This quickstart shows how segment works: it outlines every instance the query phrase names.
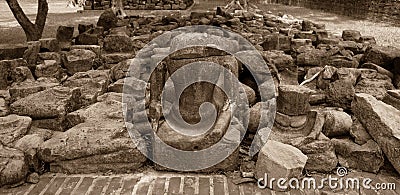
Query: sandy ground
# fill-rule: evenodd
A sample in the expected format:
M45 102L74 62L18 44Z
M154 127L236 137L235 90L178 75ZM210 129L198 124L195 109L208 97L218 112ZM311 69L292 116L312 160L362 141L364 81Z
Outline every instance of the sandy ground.
M280 12L292 15L299 18L305 18L320 23L326 24L326 29L332 33L340 36L343 30L351 29L360 31L363 35L376 37L378 44L383 45L390 45L400 47L400 27L396 27L389 24L355 19L348 17L299 7L291 7L280 5L267 5L259 4L256 6L265 11L270 11L276 14ZM96 23L101 11L91 11L77 12L80 8L73 8L67 7L67 1L54 0L49 2L49 12L43 37L54 37L56 30L59 25L68 25L77 26L78 23ZM23 43L25 40L25 36L21 28L14 18L5 1L0 1L0 44L11 43ZM211 9L218 5L224 5L230 0L197 0L191 10L198 10ZM37 4L36 0L19 0L22 6L29 18L34 19L37 8ZM141 15L147 13L152 14L148 11L140 11ZM138 11L131 11L128 13L136 14Z

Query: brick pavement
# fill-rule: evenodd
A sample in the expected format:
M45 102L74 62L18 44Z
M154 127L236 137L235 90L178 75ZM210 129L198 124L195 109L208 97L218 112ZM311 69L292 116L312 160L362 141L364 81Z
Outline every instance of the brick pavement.
M293 190L289 192L276 192L266 189L258 189L255 183L245 183L238 185L233 184L230 178L223 175L184 174L148 172L139 174L113 175L108 176L96 175L78 175L48 174L42 175L39 184L27 184L14 188L7 189L5 188L0 189L0 194L31 195L66 195L73 194L80 195L84 194L89 195L111 194L132 195L189 195L193 194L200 195L265 195L286 195L333 194L327 190ZM389 176L377 175L366 173L352 173L348 176L355 177L367 177L371 178L376 182L391 182L396 184L400 188L400 179L395 176ZM360 189L356 191L336 191L334 194L389 194L393 195L400 194L400 189L393 190L389 191L380 191ZM324 177L315 174L315 179Z

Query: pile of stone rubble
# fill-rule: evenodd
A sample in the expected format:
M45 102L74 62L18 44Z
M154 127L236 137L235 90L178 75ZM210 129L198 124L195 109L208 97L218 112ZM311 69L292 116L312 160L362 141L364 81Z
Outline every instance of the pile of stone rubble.
M160 34L180 27L192 25L212 25L238 33L247 39L259 50L270 69L274 79L277 97L277 111L269 142L264 146L256 158L244 157L255 134L263 111L259 97L260 93L254 79L240 62L227 56L216 57L203 51L204 56L198 56L185 61L200 59L218 63L220 58L230 58L223 61L237 67L240 80L246 88L246 92L251 105L248 132L239 150L229 157L229 161L213 170L229 171L242 170L243 176L262 178L266 172L274 178L300 177L303 171L332 172L339 166L362 171L376 173L383 169L400 173L400 73L400 48L377 46L373 37L363 36L358 31L344 30L342 37L331 37L323 25L287 17L281 17L259 11L253 12L245 11L233 13L219 6L215 11L193 12L188 15L175 14L159 16L131 16L120 21L111 11L104 12L96 25L78 25L79 35L74 36L74 27L60 26L56 38L42 39L23 46L0 49L0 90L0 186L17 184L24 181L37 182L38 176L46 171L69 173L87 173L106 172L123 173L135 171L150 164L128 135L122 113L122 95L124 79L135 53ZM154 43L142 58L157 58L160 53L167 53L171 49L160 43ZM133 88L140 88L147 83L139 82L131 84ZM238 51L245 52L240 43L236 43ZM173 137L164 137L174 143ZM176 35L171 33L172 42ZM233 36L230 41L238 42Z

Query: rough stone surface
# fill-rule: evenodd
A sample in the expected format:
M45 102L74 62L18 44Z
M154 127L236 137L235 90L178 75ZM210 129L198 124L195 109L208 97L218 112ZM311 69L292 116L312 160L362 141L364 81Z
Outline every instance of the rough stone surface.
M70 48L74 32L74 27L72 26L59 26L57 30L56 37L60 45L61 49L66 49Z
M375 71L364 71L361 73L361 77L357 83L355 87L355 92L358 93L364 93L372 95L379 100L383 99L385 95L387 90L390 90L395 89L392 83L392 80L387 76L379 73Z
M23 116L13 115L9 115L4 117L0 117L0 144L6 146L11 147L15 141L16 141L22 137L27 133L30 128L32 120L31 118Z
M64 63L65 68L66 68L68 73L72 75L78 72L84 72L92 69L94 60L95 59L97 55L93 52L89 50L79 49L75 49L70 51L65 54Z
M388 90L384 97L382 101L398 109L399 111L400 109L400 90Z
M344 30L342 34L342 37L344 41L357 41L355 42L359 41L361 37L361 33L359 31L351 30Z
M390 70L393 64L393 61L395 58L400 56L400 49L394 47L388 46L382 46L374 45L370 47L369 47L365 53L362 59L362 62L367 63L367 62L376 64L385 68L389 70Z
M22 58L26 49L27 49L27 45L23 44L2 44L0 47L0 60L8 60L13 59Z
M44 63L42 64L37 65L35 71L35 76L38 77L50 77L59 78L58 74L59 75L61 75L63 71L61 67L61 64L55 60L44 60Z
M14 102L29 95L48 89L56 86L59 85L58 81L54 79L39 78L38 80L34 81L27 81L20 83L16 83L11 86L9 90L9 91L11 98L10 102Z
M24 153L16 149L10 148L3 146L0 143L0 162L1 166L0 175L0 187L6 185L14 184L19 182L24 181L28 171L28 167L25 163Z
M351 107L351 103L353 100L355 92L355 90L351 80L338 80L329 84L327 89L326 98L327 103L331 105L332 106L340 107L345 109L349 109Z
M339 159L339 163L343 166L364 171L369 172L377 173L384 163L384 159L383 152L375 141L370 140L366 143L362 145L358 145L349 139L332 139L332 141L335 146L336 155L337 153Z
M125 34L126 35L114 34L112 35L107 35L104 40L104 45L103 49L108 52L129 52L134 51L135 47L133 44L133 42L130 37Z
M0 91L1 89L5 89L9 86L14 82L15 75L14 71L16 67L23 66L27 66L26 63L26 61L21 59L17 59L13 60L4 60L0 61Z
M77 73L67 79L63 84L63 86L71 88L81 88L81 92L82 98L81 100L83 105L89 105L95 102L98 96L99 96L107 92L107 88L110 82L108 71L98 70L89 70L91 71Z
M307 88L302 86L288 85L282 85L278 87L279 91L279 95L277 99L277 111L290 116L307 114L310 110L309 97L312 91L311 90Z
M81 94L80 89L73 89L65 87L54 87L28 96L24 98L20 99L10 105L11 112L17 114L22 115L29 116L35 119L57 118L75 110L79 108L81 104L80 99Z
M29 65L36 65L36 63L38 59L38 54L40 51L41 45L40 41L32 41L27 43L28 44L28 48L25 51L23 57Z
M256 178L264 178L267 173L269 178L284 178L288 179L293 178L298 178L300 177L305 166L308 158L298 149L292 146L278 142L270 140L265 145L261 150L258 156L258 160L256 164ZM282 189L274 189L277 186L273 186L273 189L274 190L282 191Z
M103 29L107 31L111 28L113 28L117 26L118 19L117 17L112 10L113 9L109 9L107 10L101 14L97 23L97 26L101 26L105 28Z
M75 126L65 132L55 135L40 146L39 153L40 159L50 163L50 170L54 172L81 173L106 172L110 170L114 172L125 172L128 170L135 170L143 165L146 159L139 151L126 130L122 113L122 94L106 94L102 96L103 100L88 107L69 114L67 117L70 121L75 121Z
M46 52L57 52L61 50L59 42L56 38L44 38L39 40L40 41L41 49L39 50Z
M381 148L384 153L395 169L400 173L400 162L398 159L400 154L399 150L400 146L400 111L391 106L384 103L378 100L372 96L367 94L356 94L355 99L352 106L352 109L355 115L367 130L368 132Z
M327 57L326 51L324 50L316 49L312 49L298 55L297 56L297 65L302 66L322 66Z
M325 135L329 137L333 137L345 135L348 135L349 133L353 123L352 119L350 115L342 111L328 109L328 110L324 111L325 115L325 123L322 131Z
M338 159L335 153L335 149L333 144L329 138L322 134L320 134L318 139L299 144L299 145L295 144L294 146L302 151L308 158L307 162L304 169L311 171L325 172L329 172L336 168L338 163Z
M370 140L372 139L372 138L367 131L356 117L353 122L352 128L350 130L350 135L354 138L354 142L360 145L362 145L366 143Z

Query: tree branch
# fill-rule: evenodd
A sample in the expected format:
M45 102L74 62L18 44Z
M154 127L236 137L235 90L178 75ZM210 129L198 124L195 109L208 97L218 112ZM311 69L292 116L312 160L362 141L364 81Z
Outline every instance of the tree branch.
M47 0L38 0L38 9L36 17L35 24L37 28L40 32L38 33L41 35L43 31L46 22L48 11L48 5Z
M34 29L35 27L34 25L25 14L19 4L17 0L6 0L7 3L17 21L21 26L24 30L28 30L29 31Z

